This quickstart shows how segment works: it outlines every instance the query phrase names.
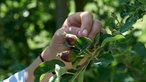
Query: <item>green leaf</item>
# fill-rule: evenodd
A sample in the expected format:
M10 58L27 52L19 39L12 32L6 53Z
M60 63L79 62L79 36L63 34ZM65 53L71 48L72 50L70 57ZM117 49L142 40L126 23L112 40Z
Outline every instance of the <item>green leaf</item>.
M72 65L73 69L76 69L78 65L82 58L80 57L79 57L75 59L76 60L72 62Z
M144 5L146 5L146 0L137 0L140 2Z
M70 47L70 49L77 55L79 55L81 53L79 48L76 46Z
M112 37L109 37L105 38L101 45L102 48L106 43L113 41L119 40L125 38L123 35L116 35Z
M55 60L50 60L42 63L38 66L34 72L34 81L36 82L40 82L40 78L42 74L44 74L48 72L52 72L55 71L55 64L57 64L63 67L64 66L66 65L60 60L54 59Z
M106 39L108 37L112 37L112 35L110 34L106 34L100 33L100 38L99 43L100 47L101 45L105 38Z
M132 50L136 52L140 57L145 58L146 56L146 49L144 44L139 42L138 44L137 42L137 44L133 46Z
M131 28L134 23L135 25L135 20L131 20L133 21L127 22L122 26L121 25L120 32L122 33L127 31Z
M94 65L98 67L103 66L101 67L106 67L114 60L113 56L109 53L103 53L105 54L100 54L98 58L94 60Z
M53 81L51 82L60 82L61 76L67 72L67 70L63 67L62 67L57 64L55 66L55 70L56 76L53 78L52 79Z
M120 15L122 18L126 17L129 13L129 12L124 6L120 11Z
M114 29L116 29L115 19L112 19L111 22L111 27Z
M141 10L145 12L146 10L146 0L138 0L141 4L140 9L141 7ZM142 13L142 12L141 11L141 13Z
M101 78L108 79L109 79L111 74L113 73L110 73L114 71L111 71L111 70L110 66L106 67L104 67L100 66L99 68L98 66L98 72ZM117 82L119 82L118 80ZM113 78L114 78L114 77L113 76ZM100 82L100 81L99 80L99 82ZM101 82L102 82L102 81L101 80ZM121 80L121 82L122 82L122 81Z
M79 51L82 52L90 46L92 42L89 38L83 37L78 37L80 38L76 39L76 43L75 47L76 47L81 50Z
M45 73L40 76L40 81L42 81L42 80L45 76L47 73Z
M68 82L72 79L73 75L74 74L67 74L70 72L67 73L66 69L63 67L63 68L59 66L56 66L55 70L56 69L55 73L56 71L56 75L52 76L49 80L48 82ZM58 72L60 74L58 75ZM61 77L57 77L59 76L60 76Z
M69 82L70 80L73 76L74 75L68 74L64 74L61 79L60 82Z
M68 71L63 67L62 67L57 64L55 66L55 72L58 78L59 78Z
M76 42L75 46L69 48L73 51L74 55L73 53L71 59L72 59L71 64L72 62L73 69L76 69L77 66L80 61L80 60L84 57L82 56L86 54L82 53L83 52L90 46L92 42L89 38L85 37L80 37L74 41Z

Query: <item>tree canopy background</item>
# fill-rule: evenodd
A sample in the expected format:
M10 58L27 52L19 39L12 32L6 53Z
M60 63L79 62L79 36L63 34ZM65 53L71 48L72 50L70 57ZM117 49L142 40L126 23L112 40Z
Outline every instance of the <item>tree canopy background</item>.
M97 81L107 82L106 80L110 78L115 79L109 82L117 81L118 82L127 82L131 81L135 82L142 81L146 81L146 54L146 16L144 15L146 10L146 0L0 0L0 80L4 79L18 71L22 70L30 64L41 52L46 46L48 46L51 39L55 31L60 28L66 17L71 14L75 12L84 11L88 11L93 13L95 19L101 20L104 28L110 33L109 29L113 29L108 26L113 24L113 15L117 15L118 21L125 17L132 14L137 11L139 17L134 25L132 25L133 29L128 32L122 34L130 34L129 40L125 41L125 43L121 44L122 48L117 47L118 49L114 51L121 55L117 57L118 62L116 61L112 64L110 68L101 68L96 69L92 68L93 73L86 72L90 75L84 74L88 77L86 80L87 82L91 79ZM128 4L132 4L129 7ZM141 11L137 10L141 8ZM128 48L131 51L127 51ZM127 19L122 19L125 20Z

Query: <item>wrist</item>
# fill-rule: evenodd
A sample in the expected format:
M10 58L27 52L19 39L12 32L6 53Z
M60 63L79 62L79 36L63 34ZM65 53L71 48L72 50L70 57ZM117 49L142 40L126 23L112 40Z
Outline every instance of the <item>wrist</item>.
M56 56L56 52L50 49L50 47L47 47L46 49L42 51L41 55L45 62L46 61L53 59L56 59L57 57Z
M57 59L56 54L55 53L51 53L55 51L51 51L49 47L47 47L36 59L32 64L27 67L25 76L26 78L26 82L33 82L33 76L34 70L38 67L40 63L42 63L42 59L44 60L45 61L53 59ZM41 56L42 58L41 60Z

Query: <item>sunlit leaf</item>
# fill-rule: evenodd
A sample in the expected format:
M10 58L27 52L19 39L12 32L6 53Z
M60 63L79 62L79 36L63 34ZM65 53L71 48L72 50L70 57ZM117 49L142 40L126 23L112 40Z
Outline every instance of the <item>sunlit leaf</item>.
M47 73L45 73L40 76L40 80L41 82Z
M56 71L55 70L55 64L57 64L63 67L64 66L66 65L61 61L56 59L48 61L42 63L38 66L34 72L34 77L35 77L34 81L37 82L41 81L40 80L41 75L45 73L52 72Z
M55 66L55 72L57 76L57 78L59 78L68 71L63 67L62 67L57 64Z
M124 36L122 35L116 35L112 37L109 37L105 38L101 45L102 48L106 43L113 41L119 40L124 38Z

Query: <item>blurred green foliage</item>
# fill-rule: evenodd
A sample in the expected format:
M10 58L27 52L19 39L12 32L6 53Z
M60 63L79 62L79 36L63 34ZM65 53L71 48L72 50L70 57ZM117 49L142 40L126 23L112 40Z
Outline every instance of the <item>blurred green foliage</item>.
M29 0L31 1L23 0L1 0L0 3L0 48L0 63L1 61L0 68L1 78L6 78L6 76L10 75L15 72L24 68L30 64L36 57L41 52L42 48L48 45L49 41L56 29L55 27L54 8L55 10L54 2L53 0L45 1Z
M54 33L61 25L65 19L69 15L67 14L73 13L77 11L87 11L92 12L95 18L102 21L104 29L107 29L108 33L112 34L116 33L113 29L119 30L123 28L120 32L125 35L126 35L126 39L125 39L117 45L110 47L110 45L108 49L112 49L113 52L111 53L115 59L108 67L102 67L90 66L85 73L85 81L88 82L127 82L142 82L146 81L146 42L146 16L143 15L146 13L146 0L68 0L11 0L0 0L0 79L4 79L18 71L26 67L41 53L42 49L48 45ZM124 32L128 29L129 31ZM118 24L119 20L121 22Z

